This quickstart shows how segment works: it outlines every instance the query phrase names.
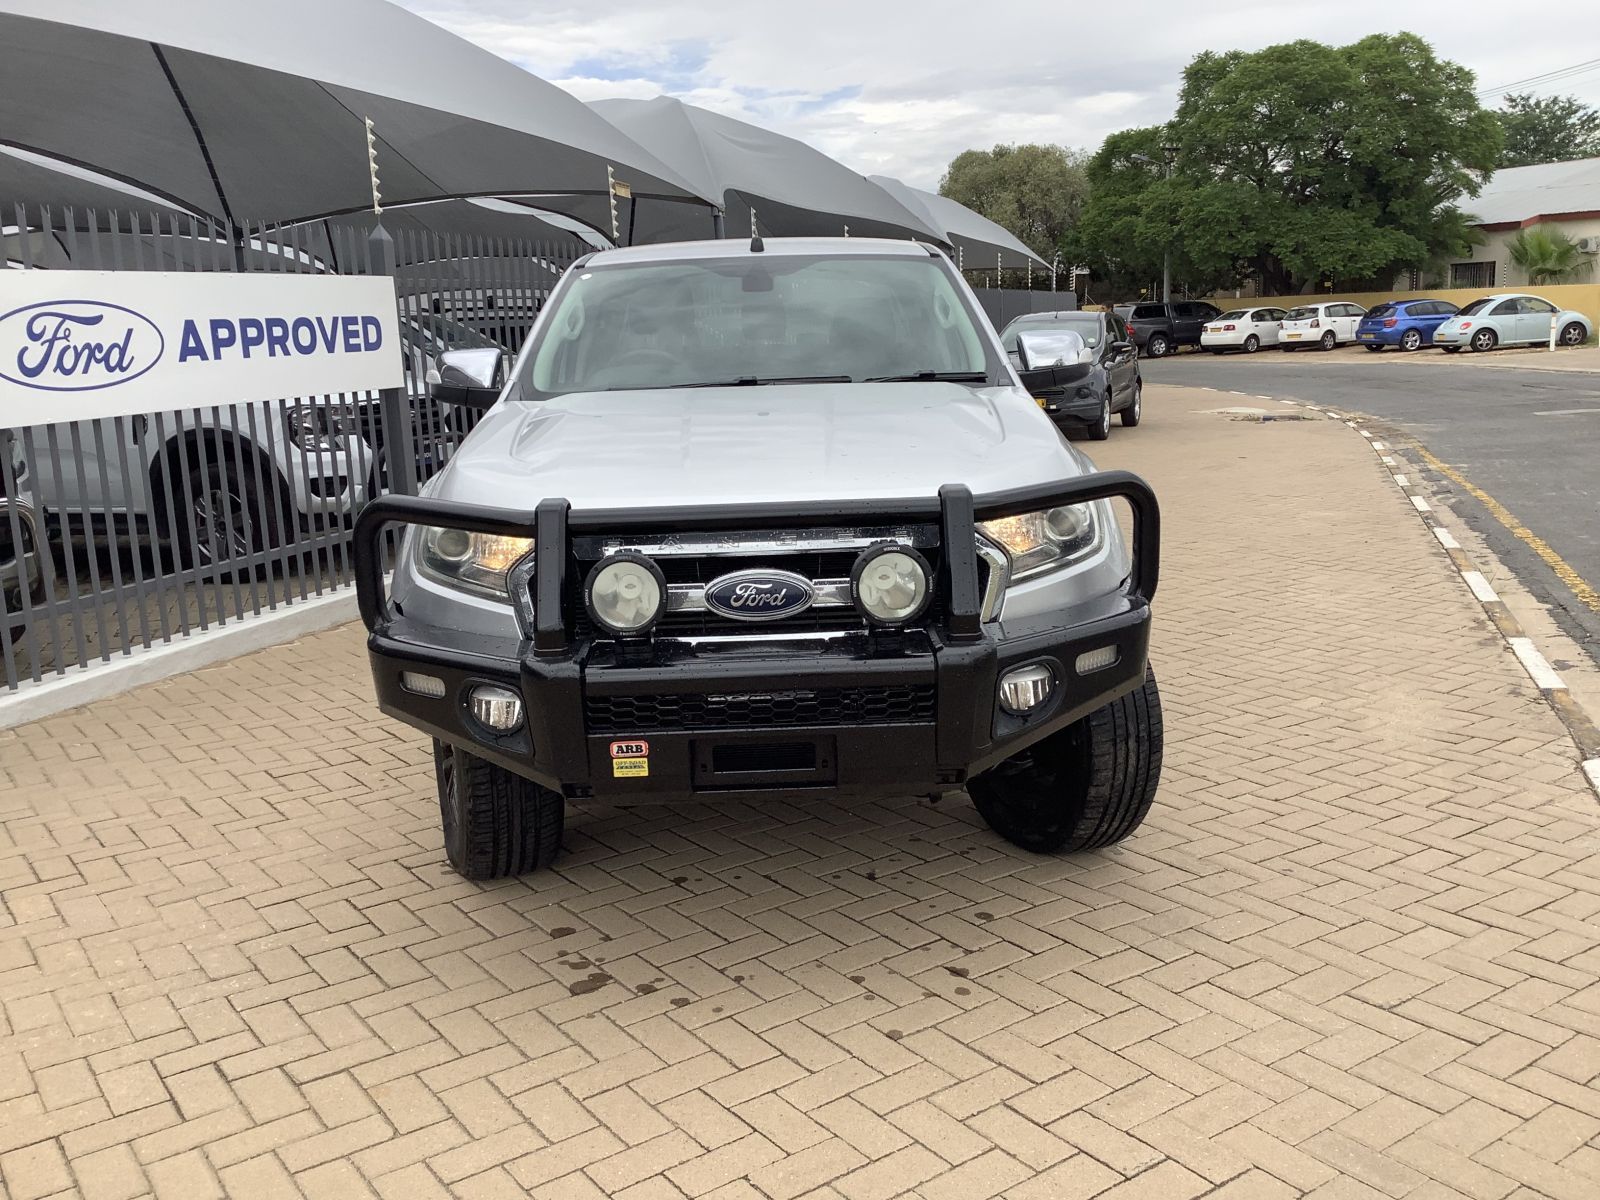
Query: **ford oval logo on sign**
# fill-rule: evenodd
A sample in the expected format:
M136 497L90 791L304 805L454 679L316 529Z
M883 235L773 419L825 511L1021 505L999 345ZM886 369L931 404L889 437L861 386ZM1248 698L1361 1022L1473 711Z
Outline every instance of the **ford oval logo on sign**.
M0 315L0 378L31 389L60 392L90 391L107 388L136 379L153 368L165 352L165 339L154 321L129 308L101 301L65 300L36 303Z
M714 580L705 588L705 605L712 611L730 619L752 621L774 620L801 613L813 603L815 592L809 580L790 572L775 570L747 570L730 573Z

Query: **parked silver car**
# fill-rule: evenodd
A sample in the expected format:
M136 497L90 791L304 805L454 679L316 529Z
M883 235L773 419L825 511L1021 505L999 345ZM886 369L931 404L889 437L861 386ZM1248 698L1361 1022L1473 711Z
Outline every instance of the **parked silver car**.
M558 849L567 799L657 803L727 797L801 800L821 788L850 796L937 794L965 787L995 831L1036 852L1104 846L1126 837L1146 816L1162 759L1162 711L1147 655L1158 555L1158 507L1148 486L1127 472L1101 472L1060 437L1033 397L1057 367L1018 376L956 269L940 252L915 243L861 239L753 240L627 248L580 258L554 291L498 400L421 497L386 497L366 506L355 531L358 587L380 707L433 737L446 856L467 877L492 878L549 864ZM386 591L381 532L390 522L409 524ZM1112 511L1111 497L1128 499L1135 517L1131 556Z

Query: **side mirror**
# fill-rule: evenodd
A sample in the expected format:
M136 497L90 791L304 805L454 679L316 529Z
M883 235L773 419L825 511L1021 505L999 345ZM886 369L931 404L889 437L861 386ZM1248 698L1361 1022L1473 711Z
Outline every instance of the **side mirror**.
M436 401L479 409L488 409L496 401L505 382L507 356L500 349L488 347L445 351L438 356L438 381L430 385L429 396Z

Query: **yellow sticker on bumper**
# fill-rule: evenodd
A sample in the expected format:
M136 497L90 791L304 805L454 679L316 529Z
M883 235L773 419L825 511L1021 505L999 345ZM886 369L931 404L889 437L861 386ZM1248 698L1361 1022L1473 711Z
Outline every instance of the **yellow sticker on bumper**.
M647 777L649 773L649 760L646 756L637 758L617 758L612 760L614 778L630 777L634 778Z

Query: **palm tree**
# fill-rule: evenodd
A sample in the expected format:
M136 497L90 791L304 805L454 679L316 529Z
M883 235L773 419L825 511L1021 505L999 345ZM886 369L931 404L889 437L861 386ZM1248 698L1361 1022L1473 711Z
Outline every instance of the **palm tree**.
M1521 230L1507 245L1509 256L1525 273L1530 286L1563 282L1587 273L1591 265L1565 233L1541 225Z

